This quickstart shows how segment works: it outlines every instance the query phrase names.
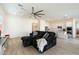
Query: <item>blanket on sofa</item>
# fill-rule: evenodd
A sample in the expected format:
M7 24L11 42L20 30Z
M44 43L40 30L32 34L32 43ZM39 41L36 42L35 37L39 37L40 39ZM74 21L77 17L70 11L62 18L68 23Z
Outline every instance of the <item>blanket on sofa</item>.
M39 50L39 51L43 52L43 50L45 46L46 44L47 46L47 40L46 42L45 38L40 38L42 39L37 39L37 46Z

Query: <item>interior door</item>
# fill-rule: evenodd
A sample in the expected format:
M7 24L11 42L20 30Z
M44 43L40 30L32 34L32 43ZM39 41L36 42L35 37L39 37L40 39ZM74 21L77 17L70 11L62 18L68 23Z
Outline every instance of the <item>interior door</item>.
M32 32L40 30L39 29L38 23L32 23Z

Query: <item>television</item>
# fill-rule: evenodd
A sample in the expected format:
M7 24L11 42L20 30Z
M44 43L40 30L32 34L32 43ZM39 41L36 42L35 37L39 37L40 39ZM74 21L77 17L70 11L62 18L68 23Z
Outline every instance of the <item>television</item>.
M67 27L67 30L72 30L72 27Z
M62 26L58 26L57 28L62 29Z

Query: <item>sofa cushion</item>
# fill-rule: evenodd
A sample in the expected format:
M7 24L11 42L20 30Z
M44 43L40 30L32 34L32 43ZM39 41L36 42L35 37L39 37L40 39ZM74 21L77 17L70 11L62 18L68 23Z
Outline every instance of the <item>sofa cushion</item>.
M44 31L38 31L37 30L38 34L37 36L41 38L42 38L45 33Z
M54 36L57 35L53 32L48 32L49 34L49 36Z

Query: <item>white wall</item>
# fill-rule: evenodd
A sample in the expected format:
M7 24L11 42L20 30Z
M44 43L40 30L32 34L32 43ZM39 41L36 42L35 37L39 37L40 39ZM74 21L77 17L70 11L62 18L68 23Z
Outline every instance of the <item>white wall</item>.
M4 25L5 21L5 15L6 15L5 11L0 3L0 24L1 28L0 26L1 34L1 36L4 36L4 29L5 23Z
M8 15L7 18L6 24L4 25L6 25L5 29L5 33L9 33L12 38L14 37L23 36L29 35L30 32L31 34L32 28L32 20L30 19L17 17L15 16Z
M45 20L40 20L40 31L45 31L45 26L47 26L47 24Z
M76 19L73 19L73 38L76 38Z
M77 19L76 22L76 29L79 29L79 19Z
M30 32L31 34L32 30L32 22L33 22L37 21L35 19L23 18L11 15L9 15L8 14L7 19L5 22L5 26L6 24L5 28L5 32L6 34L10 34L10 36L11 38L24 36L28 36ZM40 20L40 31L45 31L45 26L47 25L45 21L44 20Z

